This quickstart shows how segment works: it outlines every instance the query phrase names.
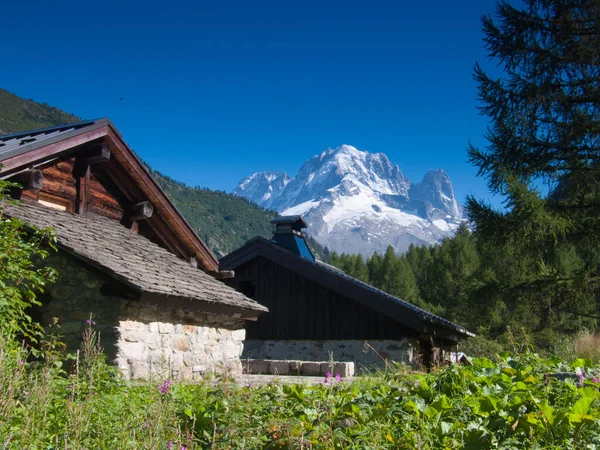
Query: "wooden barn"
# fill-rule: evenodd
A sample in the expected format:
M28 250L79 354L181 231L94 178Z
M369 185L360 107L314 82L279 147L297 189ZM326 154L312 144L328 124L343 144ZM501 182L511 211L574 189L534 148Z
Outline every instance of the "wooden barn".
M307 226L300 216L274 218L275 231L271 241L258 236L220 260L221 270L234 270L235 276L226 282L270 310L254 322L246 324L246 341L242 359L296 359L310 361L326 361L331 351L336 361L354 361L359 365L380 364L383 359L415 363L419 358L428 366L439 352L435 349L455 350L457 342L474 335L461 327L349 276L334 267L316 260L306 243L302 231Z
M143 378L160 371L184 378L192 378L213 371L240 373L245 320L255 320L266 308L222 283L216 259L160 188L108 119L102 119L44 129L0 136L0 178L20 183L22 188L12 190L11 195L22 202L16 206L0 205L3 214L20 219L34 227L53 227L57 234L59 251L46 262L58 269L59 279L41 298L43 305L38 313L43 324L58 318L62 333L71 349L77 346L82 328L91 314L101 334L104 349L126 377Z

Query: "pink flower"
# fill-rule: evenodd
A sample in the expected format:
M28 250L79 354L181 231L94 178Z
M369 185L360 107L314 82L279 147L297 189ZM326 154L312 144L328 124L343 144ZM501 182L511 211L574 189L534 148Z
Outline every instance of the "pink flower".
M172 380L168 379L158 386L158 387L161 394L168 394L170 388L172 384Z

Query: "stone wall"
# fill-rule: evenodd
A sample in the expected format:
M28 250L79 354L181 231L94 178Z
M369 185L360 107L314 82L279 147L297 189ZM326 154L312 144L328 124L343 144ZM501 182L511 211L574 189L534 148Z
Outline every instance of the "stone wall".
M400 341L392 340L265 340L245 340L242 360L274 360L329 361L330 351L334 361L343 362L355 362L357 372L368 368L385 367L384 359L401 363L412 364L416 362L418 345L416 340L406 339Z
M80 344L81 334L91 313L95 329L100 333L101 343L109 361L114 362L126 378L146 378L154 376L188 379L198 378L209 372L237 375L242 371L240 359L245 333L243 320L168 307L168 298L163 305L149 305L116 296L105 295L99 290L105 283L114 281L101 272L91 268L73 257L60 253L49 258L44 263L58 269L59 279L40 299L44 302L39 312L41 324L48 324L58 319L60 330L69 351L76 351Z

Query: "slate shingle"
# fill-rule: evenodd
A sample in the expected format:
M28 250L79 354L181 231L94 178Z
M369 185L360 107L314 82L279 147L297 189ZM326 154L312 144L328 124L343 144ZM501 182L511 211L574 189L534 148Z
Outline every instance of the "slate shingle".
M5 206L4 211L7 215L18 218L35 227L40 228L52 227L56 231L59 246L63 249L87 260L104 269L107 274L142 292L196 300L212 304L220 304L247 310L266 312L267 308L252 300L164 249L142 236L134 233L117 222L101 216L90 214L86 217L54 209L37 204L26 202L18 205Z

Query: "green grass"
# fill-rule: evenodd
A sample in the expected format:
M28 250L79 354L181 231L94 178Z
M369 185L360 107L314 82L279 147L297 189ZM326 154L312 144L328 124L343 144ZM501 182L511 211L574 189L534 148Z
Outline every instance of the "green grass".
M105 364L90 327L84 335L82 351L70 360L71 370L63 372L63 363L53 352L42 362L32 362L26 349L4 344L0 357L0 447L8 449L244 449L292 448L297 449L460 449L508 448L513 449L562 449L597 448L600 444L600 393L594 375L598 368L588 367L589 361L579 360L569 366L557 360L544 360L533 354L501 355L498 362L478 358L471 367L447 366L428 374L412 373L401 367L348 381L331 379L321 385L289 385L241 386L225 378L194 384L165 385L165 378L158 375L148 382L134 383L121 380L115 369ZM581 366L589 378L584 378L582 387L571 381L559 381L548 375Z

